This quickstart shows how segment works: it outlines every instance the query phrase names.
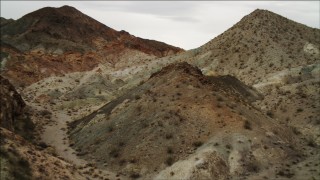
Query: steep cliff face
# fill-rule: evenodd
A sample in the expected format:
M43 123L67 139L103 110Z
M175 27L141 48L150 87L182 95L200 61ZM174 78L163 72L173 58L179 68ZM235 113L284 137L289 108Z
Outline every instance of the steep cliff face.
M0 97L1 103L0 108L0 119L1 127L5 128L11 131L19 134L25 137L26 138L30 138L33 130L34 126L28 115L28 113L26 109L26 104L10 82L6 79L1 76L0 77L1 86L0 89Z

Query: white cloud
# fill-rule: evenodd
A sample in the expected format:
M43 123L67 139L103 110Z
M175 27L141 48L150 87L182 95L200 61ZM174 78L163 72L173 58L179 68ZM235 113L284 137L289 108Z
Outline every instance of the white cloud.
M195 48L200 46L212 39L226 30L236 23L244 16L248 14L257 8L269 10L293 20L309 26L319 28L319 1L274 1L270 2L258 1L204 1L200 2L194 1L155 1L151 2L143 1L52 1L1 1L1 16L7 18L12 18L16 19L30 12L46 6L59 7L63 5L70 5L108 26L117 30L124 30L136 36L148 39L153 39L187 49Z

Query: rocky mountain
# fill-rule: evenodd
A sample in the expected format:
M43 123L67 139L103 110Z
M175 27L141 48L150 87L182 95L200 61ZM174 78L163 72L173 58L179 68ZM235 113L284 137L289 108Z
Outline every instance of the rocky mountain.
M1 74L12 82L26 103L33 111L31 118L35 125L35 139L47 148L40 147L39 151L56 157L63 163L68 162L75 167L60 171L72 179L86 178L133 179L251 179L318 179L320 173L318 169L320 154L317 150L320 144L320 110L320 67L320 30L308 27L266 10L255 10L222 34L198 48L184 52L180 49L160 43L135 37L123 31L118 32L94 20L71 7L66 6L59 8L45 8L27 15L17 20L8 21L1 18ZM9 141L15 141L7 131L2 131ZM31 144L33 151L38 151L39 144ZM69 174L70 169L79 174L75 176ZM60 167L54 167L57 175ZM7 143L5 152L10 151ZM42 159L49 158L45 154Z
M292 165L305 159L302 149L307 143L299 140L291 129L274 120L250 104L261 97L259 93L231 76L208 77L203 75L200 70L186 63L180 63L171 65L154 74L143 84L107 104L88 116L74 122L70 126L71 138L79 155L88 161L96 164L101 168L107 168L129 177L140 177L144 179L154 178L159 179L226 179L231 177L256 178L262 178L267 175L273 178L293 177L296 173L291 170ZM314 152L315 148L309 147L308 149ZM283 163L289 164L287 168ZM285 170L285 175L280 173Z
M28 14L15 21L8 23L4 20L1 26L1 67L3 70L2 74L18 84L28 85L51 75L62 75L66 73L91 70L100 63L107 63L111 66L115 66L119 61L119 57L125 53L132 52L136 54L143 54L145 58L152 57L160 57L181 52L184 50L171 46L161 42L139 38L132 35L124 31L117 31L95 20L72 7L68 6L57 8L46 7ZM29 77L22 82L20 77Z

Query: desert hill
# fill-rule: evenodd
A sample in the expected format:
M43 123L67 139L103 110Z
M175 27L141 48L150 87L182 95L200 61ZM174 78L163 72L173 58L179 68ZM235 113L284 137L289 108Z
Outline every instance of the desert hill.
M245 177L252 176L261 177L257 173L264 175L268 172L272 172L274 178L278 177L276 168L283 168L282 163L287 162L291 165L291 160L301 156L299 148L303 142L298 140L292 130L269 117L252 106L251 102L261 98L260 94L231 76L205 77L200 70L186 63L171 64L155 74L143 84L131 90L126 94L107 104L90 115L70 124L71 138L79 155L103 168L119 171L126 176L141 176L144 180L155 176L159 179L175 178L192 179L225 179L231 177ZM205 166L203 170L196 167ZM190 163L186 167L184 163Z
M201 55L204 51L211 61L200 60L194 63L204 63L202 67L215 66L211 69L218 73L225 73L234 74L246 83L251 84L258 82L267 75L284 69L288 69L299 66L303 66L313 64L319 61L319 54L320 34L319 29L311 28L295 22L276 14L266 10L256 10L245 17L231 28L198 49ZM249 73L253 74L251 78L247 77Z
M139 38L132 35L124 31L117 31L95 20L72 7L68 6L64 6L59 8L46 7L30 13L15 21L9 23L4 19L1 20L1 52L1 64L2 74L17 84L28 85L49 76L56 75L62 75L66 73L91 70L100 63L108 63L111 68L121 60L120 57L124 53L129 53L142 54L145 58L156 57L160 57L184 51L182 49L165 44L161 42ZM8 45L9 45L20 51L13 51ZM21 77L25 77L24 82L21 81Z

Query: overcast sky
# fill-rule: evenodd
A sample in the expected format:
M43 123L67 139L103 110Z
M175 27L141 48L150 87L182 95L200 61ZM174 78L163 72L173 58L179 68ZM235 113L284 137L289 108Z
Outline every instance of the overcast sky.
M244 16L250 13L256 9L266 9L303 24L316 28L320 27L319 7L320 7L319 1L275 1L271 2L257 1L238 1L234 2L230 1L172 1L165 1L76 1L5 1L1 0L1 17L17 19L28 13L47 6L58 7L65 5L69 5L74 7L97 20L114 29L128 31L129 33L139 37L161 41L176 46L186 49L186 50L196 48L209 41L226 30L239 21Z

